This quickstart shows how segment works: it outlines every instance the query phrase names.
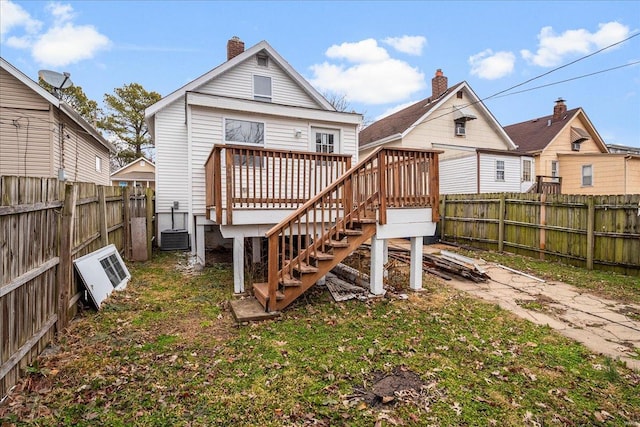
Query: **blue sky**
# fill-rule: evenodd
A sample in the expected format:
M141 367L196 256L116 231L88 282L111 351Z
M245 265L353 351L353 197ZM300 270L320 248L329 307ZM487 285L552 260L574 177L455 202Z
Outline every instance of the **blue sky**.
M542 74L550 73L506 93L525 92L487 99L484 103L503 126L551 114L556 98L565 98L568 108L582 107L607 143L640 146L640 63L640 57L640 1L551 1L369 2L362 1L238 2L212 1L82 1L60 2L0 0L0 55L36 81L39 68L70 72L72 80L91 98L99 102L116 87L135 82L164 96L225 61L227 39L238 35L248 48L264 39L321 92L345 95L351 108L372 121L402 106L430 96L431 78L440 67L452 85L465 79L482 100ZM556 71L548 72L631 36L630 40Z

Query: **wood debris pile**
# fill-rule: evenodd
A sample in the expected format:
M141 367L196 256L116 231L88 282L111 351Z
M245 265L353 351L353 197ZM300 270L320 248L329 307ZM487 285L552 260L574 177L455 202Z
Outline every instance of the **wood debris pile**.
M477 264L475 260L446 250L442 250L437 254L423 254L423 271L427 272L447 280L451 280L451 275L458 275L473 281L477 283L486 281L490 278L484 270ZM393 248L389 247L389 258L396 259L410 264L410 254L408 250L399 248Z

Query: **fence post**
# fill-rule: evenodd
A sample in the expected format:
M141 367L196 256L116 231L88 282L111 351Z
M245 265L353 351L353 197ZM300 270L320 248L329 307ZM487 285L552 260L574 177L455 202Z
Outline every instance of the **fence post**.
M123 191L122 195L123 199L123 214L124 240L124 253L125 259L129 260L131 257L131 246L130 217L130 190L128 186L123 187Z
M440 233L440 240L443 241L445 240L445 221L447 212L446 211L446 201L447 195L442 195L441 207L442 215L440 215L441 226Z
M153 224L154 210L153 200L154 192L153 188L146 188L145 193L145 208L146 220L147 242L147 249L148 257L151 258L152 252L152 243L155 232Z
M72 253L74 242L75 211L78 192L78 186L68 183L65 187L60 240L60 252L59 256L60 260L58 282L58 300L56 329L59 333L67 326L68 320L69 290L73 281L73 272Z
M108 245L108 236L107 221L106 206L105 187L101 185L97 186L98 198L98 209L99 225L101 246L104 247Z
M593 270L594 246L594 239L595 217L595 206L593 196L588 196L587 201L587 243L586 266L587 270Z
M539 259L543 260L545 259L546 239L546 202L547 194L542 192L539 199L540 207L540 214L539 223L540 227L539 232L539 248L540 250L539 255Z
M504 227L505 213L506 207L505 194L501 192L500 196L499 211L499 217L498 240L498 252L503 252L504 248L504 240L505 236L504 231Z

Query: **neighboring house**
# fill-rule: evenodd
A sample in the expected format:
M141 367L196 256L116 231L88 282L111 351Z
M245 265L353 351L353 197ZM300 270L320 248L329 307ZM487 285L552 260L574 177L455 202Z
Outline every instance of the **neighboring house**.
M568 110L564 100L560 98L555 103L553 114L504 127L505 131L518 146L518 151L523 154L527 154L535 158L535 174L540 183L555 189L549 191L567 194L629 194L638 192L637 184L640 174L640 168L637 154L611 154L603 140L582 108Z
M234 289L237 293L245 292L244 265L266 259L268 266L267 283L253 283L251 289L258 300L271 311L284 308L366 240L372 240L372 292L382 294L382 239L403 236L411 237L415 253L421 252L422 236L434 234L437 211L437 169L429 166L438 159L435 153L393 153L382 150L359 164L357 131L363 119L360 114L339 112L264 40L246 50L243 41L235 37L227 41L227 61L147 108L145 117L156 146L156 214L160 247L167 250L175 232L185 232L197 262L204 265L206 249L231 241L233 245ZM412 182L405 182L408 174L399 175L385 171L390 164L397 170L413 168ZM412 284L421 282L421 262L415 261ZM392 188L386 192L381 177ZM398 191L391 185L397 181Z
M616 144L607 144L607 147L610 153L618 153L631 154L640 155L640 147L636 147Z
M102 185L109 185L109 155L116 150L95 128L67 104L51 94L4 59L0 58L0 175L9 175L39 177L53 177L63 180L78 182L91 182Z
M528 191L534 183L532 179L533 158L515 152L516 146L490 112L466 82L460 82L448 88L448 78L438 69L432 81L432 96L377 121L361 131L359 135L360 157L364 157L377 147L404 147L441 150L440 159L440 194L459 193L512 192Z
M145 158L141 157L129 163L111 174L111 185L144 188L150 188L155 189L155 174L156 168L155 164Z

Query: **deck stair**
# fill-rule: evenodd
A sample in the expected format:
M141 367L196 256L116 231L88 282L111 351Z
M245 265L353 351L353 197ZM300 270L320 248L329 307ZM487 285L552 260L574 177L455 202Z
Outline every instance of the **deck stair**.
M434 206L437 216L437 154L433 151L380 148L358 164L347 171L329 186L301 206L294 212L267 232L268 244L268 282L253 284L254 295L267 311L278 311L284 309L375 234L378 226L386 224L386 208Z

